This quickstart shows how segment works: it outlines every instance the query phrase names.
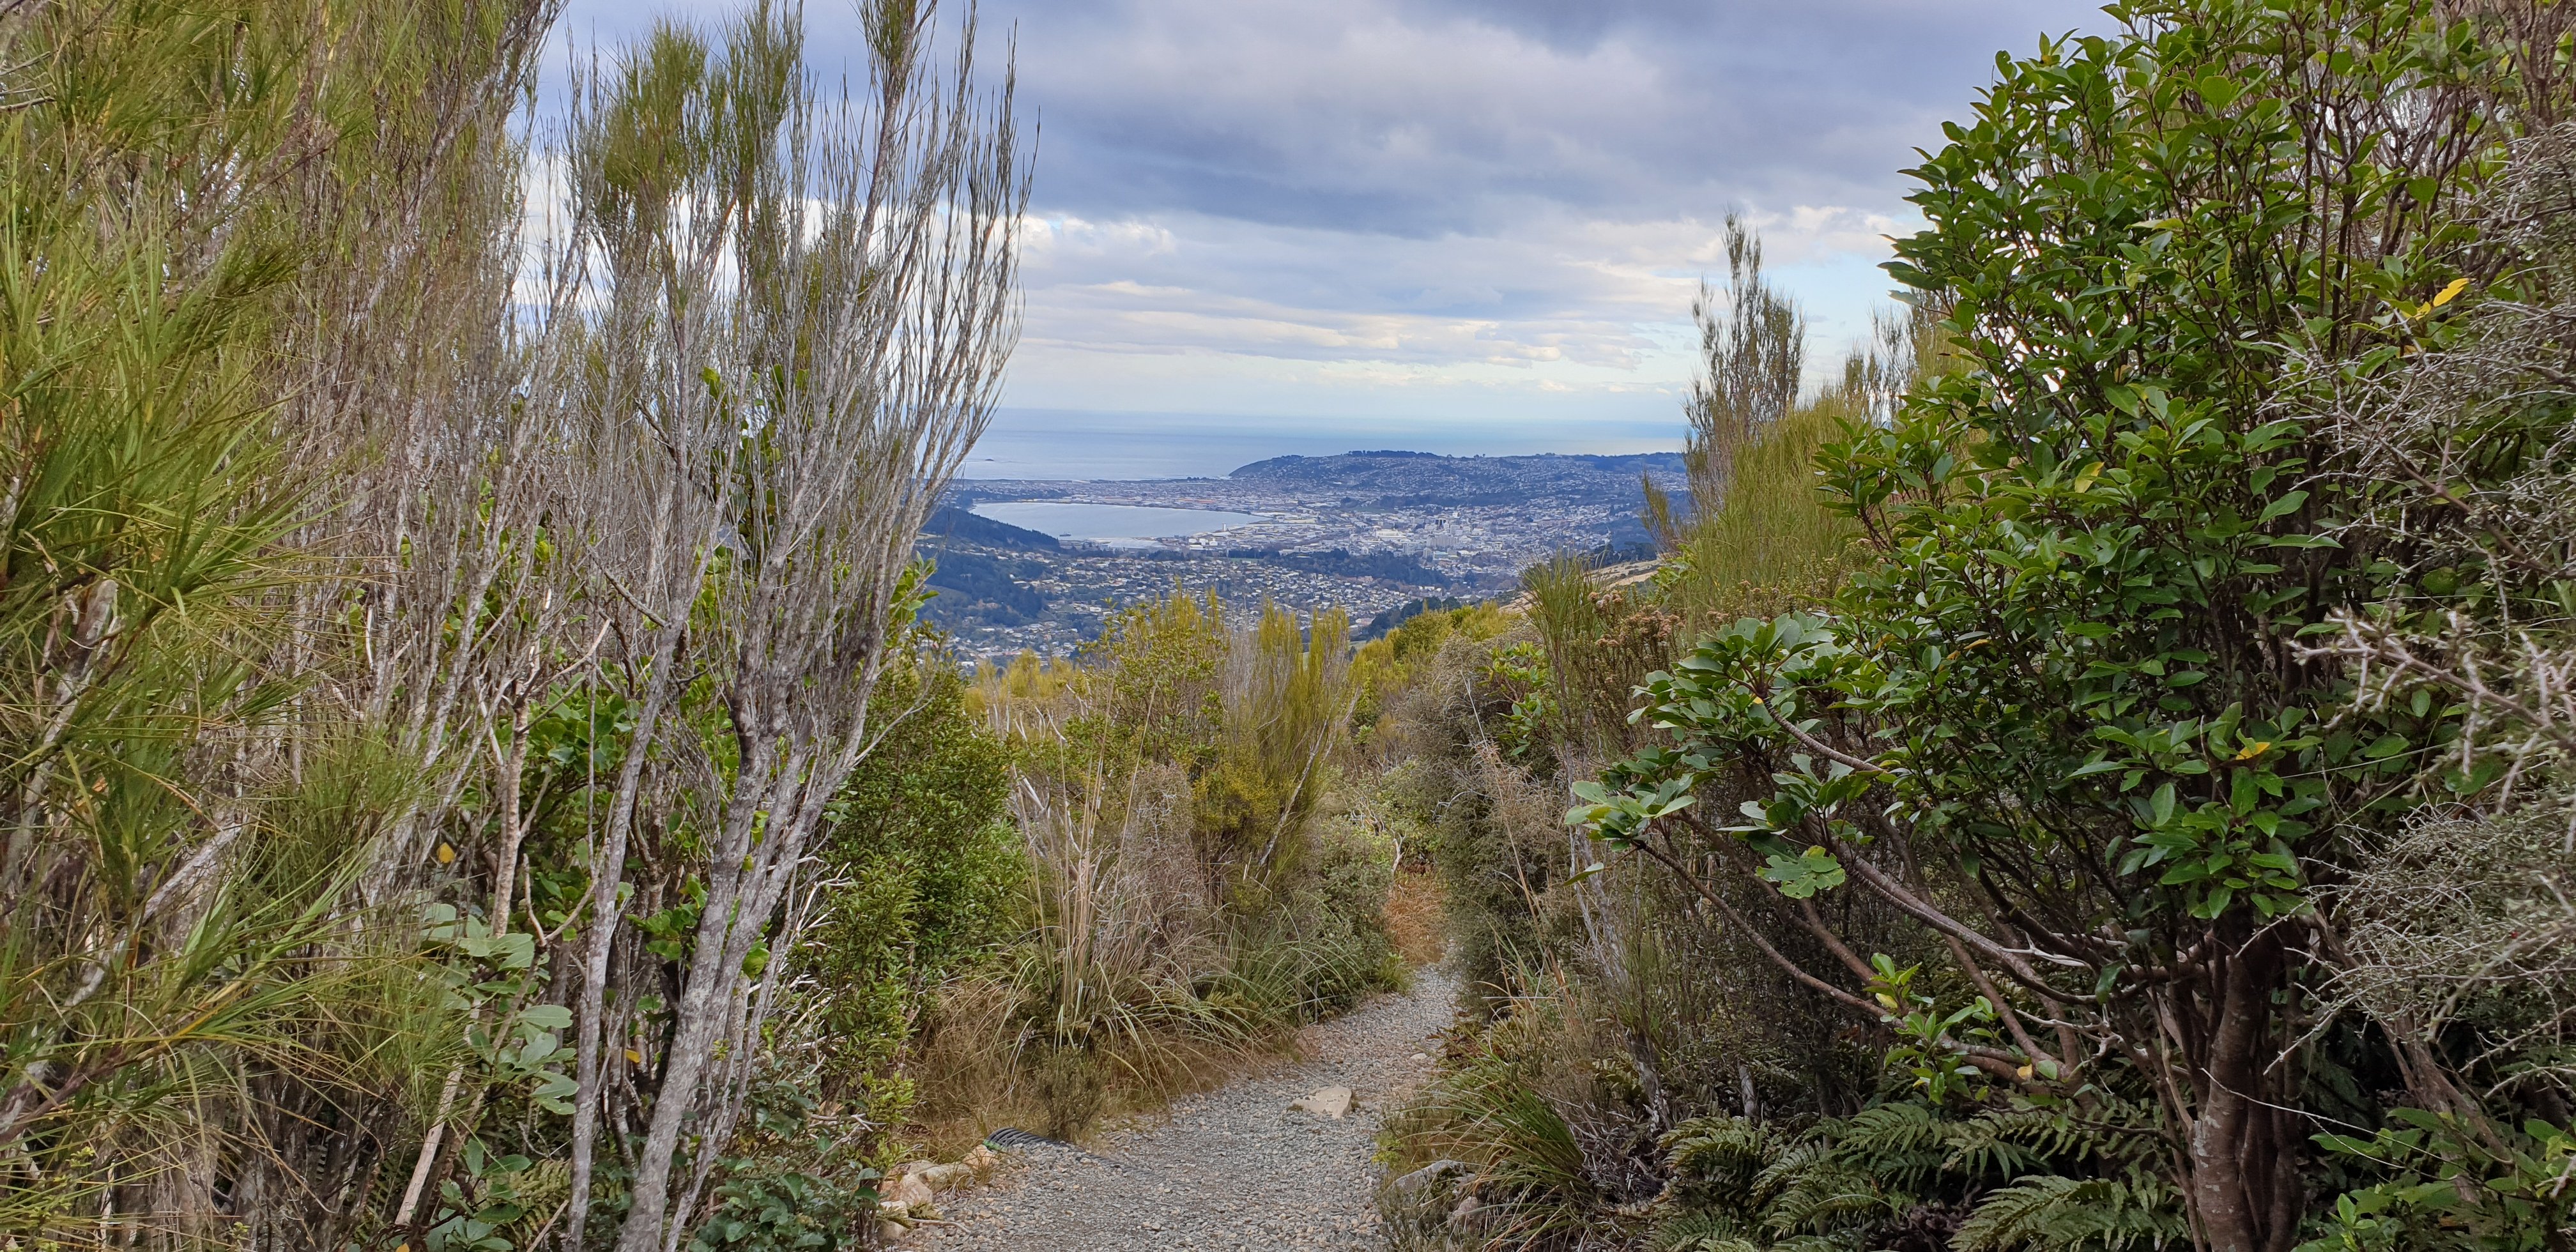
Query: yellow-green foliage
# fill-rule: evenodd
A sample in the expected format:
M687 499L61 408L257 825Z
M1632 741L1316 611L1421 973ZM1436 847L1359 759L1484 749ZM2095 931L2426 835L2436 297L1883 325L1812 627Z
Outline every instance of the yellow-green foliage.
M1318 614L1304 629L1293 612L1267 604L1249 638L1237 642L1223 710L1224 733L1215 766L1197 781L1197 830L1203 857L1262 878L1294 866L1301 858L1303 824L1334 773L1331 757L1348 719L1348 618L1338 609Z
M1148 1105L1223 1054L1264 1042L1274 1027L1303 1020L1388 977L1382 910L1393 849L1317 820L1346 750L1351 694L1346 617L1336 609L1307 620L1273 604L1242 625L1217 597L1176 594L1113 613L1099 638L1067 662L1024 656L978 675L976 697L1015 760L1011 803L1030 866L1025 933L999 968L951 989L922 1053L924 1115L944 1123L1027 1115L1069 1135L1121 1105Z
M1704 300L1694 311L1703 325L1703 381L1695 386L1690 461L1695 514L1677 522L1664 495L1648 486L1647 521L1664 538L1665 558L1652 591L1627 597L1634 604L1650 598L1668 622L1674 651L1686 651L1700 635L1750 614L1775 614L1821 599L1838 584L1859 533L1853 522L1831 510L1818 490L1817 453L1846 432L1890 419L1907 391L1925 379L1963 368L1940 331L1935 304L1926 298L1874 318L1870 341L1847 355L1840 376L1809 399L1795 400L1802 349L1771 341L1804 332L1792 302L1769 287L1761 272L1761 247L1730 220L1732 311Z
M1031 651L1024 651L1006 664L996 665L988 661L979 665L971 708L980 713L989 712L1004 700L1033 700L1052 695L1073 679L1078 670L1070 659L1043 658Z
M1174 765L1193 778L1215 759L1224 737L1225 703L1223 693L1230 645L1224 606L1215 596L1174 595L1119 610L1076 658L1047 660L1025 653L1005 667L985 667L975 688L978 702L994 729L1011 745L1024 772L1068 789L1068 797L1100 823L1113 828L1129 822L1137 773L1151 761Z
M1816 490L1815 452L1848 425L1870 419L1869 395L1859 386L1845 386L1793 407L1785 416L1751 429L1729 454L1723 497L1699 514L1674 523L1659 495L1649 498L1649 520L1661 521L1668 549L1653 576L1611 585L1584 559L1570 555L1534 567L1524 574L1531 620L1546 643L1550 692L1569 742L1615 752L1636 732L1626 719L1635 686L1705 634L1745 615L1781 612L1822 598L1838 583L1858 532L1848 520L1831 512Z
M1404 621L1384 636L1358 647L1349 668L1356 699L1352 709L1355 726L1373 727L1391 699L1417 677L1452 636L1481 641L1497 637L1512 627L1512 615L1490 602L1454 609L1425 612Z
M1836 389L1796 409L1736 452L1726 498L1685 527L1655 581L1666 607L1691 626L1704 629L1746 614L1764 612L1828 592L1838 577L1857 529L1828 509L1816 490L1814 455L1847 422L1867 419L1867 407L1851 394Z
M1303 622L1290 610L1266 603L1248 630L1230 625L1225 605L1213 593L1200 597L1178 594L1121 610L1074 661L1046 662L1026 653L1006 667L987 669L978 684L979 696L998 729L1016 743L1027 768L1071 786L1112 825L1125 821L1138 773L1157 763L1179 769L1195 797L1191 827L1201 862L1215 874L1263 875L1298 856L1305 819L1330 783L1351 705L1347 615L1337 608Z
M1130 754L1198 763L1213 751L1214 730L1223 720L1222 682L1228 655L1228 629L1224 605L1212 593L1200 599L1179 595L1130 607L1107 623L1099 639L1082 652L1081 672L1097 690L1104 726Z

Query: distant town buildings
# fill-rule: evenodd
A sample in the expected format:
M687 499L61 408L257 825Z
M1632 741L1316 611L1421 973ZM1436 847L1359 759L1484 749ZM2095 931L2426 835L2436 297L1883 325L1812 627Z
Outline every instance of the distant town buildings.
M1140 547L1112 547L1037 536L975 519L926 532L923 549L942 563L930 615L953 633L962 655L1064 654L1095 635L1113 608L1180 589L1249 604L1266 598L1307 613L1342 606L1357 625L1390 608L1424 598L1510 595L1526 567L1566 552L1633 555L1650 543L1639 519L1643 477L1678 495L1685 489L1680 455L1448 457L1417 453L1362 452L1329 457L1286 457L1242 467L1229 478L1101 482L975 481L956 485L950 503L961 514L987 502L1035 500L1221 510L1260 515L1263 521Z

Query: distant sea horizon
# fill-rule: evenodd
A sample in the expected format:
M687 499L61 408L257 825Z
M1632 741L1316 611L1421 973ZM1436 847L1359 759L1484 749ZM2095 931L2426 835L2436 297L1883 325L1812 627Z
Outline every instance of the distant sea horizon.
M1679 451L1683 445L1684 423L1602 419L1596 422L1265 416L1003 408L962 466L960 478L1113 481L1226 476L1243 465L1287 455L1326 456L1361 450L1404 450L1455 456L1504 456L1546 453L1610 455Z

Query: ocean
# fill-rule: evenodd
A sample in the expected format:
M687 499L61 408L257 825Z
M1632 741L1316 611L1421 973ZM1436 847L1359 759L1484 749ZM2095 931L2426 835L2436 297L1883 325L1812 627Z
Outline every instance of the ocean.
M969 456L959 476L972 479L1115 480L1222 477L1243 465L1284 455L1324 456L1362 450L1407 450L1458 456L1495 456L1552 453L1623 454L1680 450L1683 440L1682 422L1565 422L1455 421L1142 413L1007 408L997 411L993 424Z

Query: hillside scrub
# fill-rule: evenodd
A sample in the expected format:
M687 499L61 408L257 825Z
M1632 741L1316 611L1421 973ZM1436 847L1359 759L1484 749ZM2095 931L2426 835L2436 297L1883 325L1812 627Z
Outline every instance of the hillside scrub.
M1670 554L1657 580L1607 589L1573 566L1532 573L1532 639L1457 660L1458 685L1416 727L1447 745L1457 787L1483 769L1481 875L1521 887L1451 901L1495 988L1394 1150L1474 1164L1482 1214L1415 1227L1456 1246L2079 1248L2561 1248L2574 1241L2564 973L2568 632L2576 616L2565 324L2568 26L2557 5L2203 1L2115 7L2126 30L1999 62L1997 84L1914 173L1928 229L1896 245L1906 328L1817 400L1704 423L1694 445L1726 496L1664 526ZM1710 300L1703 411L1737 404L1796 323L1773 299ZM1747 490L1764 446L1806 445L1812 475L1786 504ZM1570 800L1570 841L1510 817L1534 793ZM1801 433L1795 408L1832 405L1829 434ZM1735 507L1784 519L1775 530L1724 520Z
M1813 605L1834 588L1858 532L1812 502L1812 457L1844 417L1869 411L1852 382L1887 367L1883 356L1849 363L1844 384L1809 397L1746 436L1731 456L1737 487L1699 517L1661 517L1669 548L1653 578L1607 587L1584 560L1562 560L1530 570L1521 612L1469 611L1425 623L1385 696L1369 742L1389 765L1383 789L1422 835L1408 845L1435 861L1446 909L1449 955L1464 977L1470 1014L1446 1044L1439 1079L1390 1124L1389 1151L1399 1168L1450 1158L1476 1165L1482 1216L1461 1225L1398 1205L1387 1214L1404 1247L1559 1246L1648 1233L1642 1214L1670 1180L1659 1138L1705 1110L1799 1122L1858 1113L1879 1089L1879 1057L1695 893L1649 862L1601 857L1562 821L1568 788L1653 733L1628 721L1632 687L1694 634L1729 614ZM1908 950L1883 909L1846 912L1894 951Z
M925 1125L935 1139L962 1123L975 1137L1016 1117L1056 1136L1080 1136L1106 1115L1149 1107L1283 1041L1283 1033L1402 978L1384 918L1395 849L1357 812L1343 786L1352 696L1345 617L1334 611L1307 620L1268 604L1244 621L1215 598L1177 594L1120 611L1074 659L985 668L974 690L991 731L1011 754L1009 808L1027 866L1017 938L981 967L943 987L916 1053Z
M913 679L914 532L985 418L1014 327L1014 227L1025 185L1007 97L980 88L970 26L950 56L928 5L866 5L873 60L857 100L821 96L794 19L758 8L713 35L672 26L582 68L561 130L537 134L522 115L551 5L244 3L38 4L0 14L10 256L0 322L0 527L6 536L0 690L8 928L0 950L0 1243L278 1248L741 1245L768 1206L737 1145L801 1134L799 954L830 893L803 870L900 701L936 696ZM537 183L560 191L536 234L521 231ZM833 1183L865 1201L863 1162Z

